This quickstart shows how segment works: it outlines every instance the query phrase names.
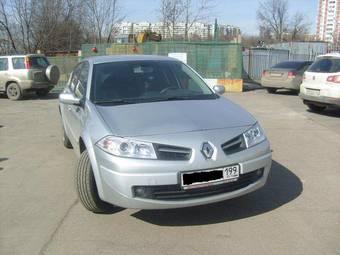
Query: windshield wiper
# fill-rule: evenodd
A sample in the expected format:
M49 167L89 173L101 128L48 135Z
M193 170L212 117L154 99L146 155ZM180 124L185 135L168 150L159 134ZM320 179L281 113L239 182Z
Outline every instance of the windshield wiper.
M94 103L97 104L134 104L139 102L134 100L120 99L115 99L113 100L95 100Z
M212 99L216 99L217 97L213 94L209 95L202 95L186 96L176 96L166 97L162 100L166 101L170 101L183 100L199 100Z

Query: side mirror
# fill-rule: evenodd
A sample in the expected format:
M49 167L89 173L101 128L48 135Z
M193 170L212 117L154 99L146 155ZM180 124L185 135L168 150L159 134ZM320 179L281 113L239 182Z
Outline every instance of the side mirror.
M59 96L59 101L64 104L69 105L75 105L80 106L81 104L81 100L78 98L73 95L75 94L69 93L61 93Z
M225 92L225 87L221 85L215 85L213 88L213 89L216 94L223 95Z

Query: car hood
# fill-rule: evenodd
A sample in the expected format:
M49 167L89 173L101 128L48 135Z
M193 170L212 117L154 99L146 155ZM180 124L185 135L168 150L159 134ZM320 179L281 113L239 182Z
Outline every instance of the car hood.
M221 98L209 100L197 100L169 101L146 103L110 106L95 105L97 110L106 124L114 135L124 137L131 137L190 132L226 128L240 127L253 125L256 121L249 113L237 105L226 99L221 97Z

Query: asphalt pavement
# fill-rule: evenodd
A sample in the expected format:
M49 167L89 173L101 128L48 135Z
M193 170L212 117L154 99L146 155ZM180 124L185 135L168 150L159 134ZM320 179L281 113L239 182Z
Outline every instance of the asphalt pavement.
M242 197L219 203L190 208L171 210L143 210L121 209L111 214L94 214L86 211L78 200L74 187L74 170L77 159L73 151L64 148L61 139L61 128L56 98L53 94L44 100L33 96L17 102L10 101L4 97L0 97L0 254L190 254L277 254L340 254L340 108L329 109L322 114L310 113L294 93L284 92L272 95L260 89L243 93L226 94L226 97L247 109L257 118L265 130L273 149L273 163L271 175L266 186L258 191Z

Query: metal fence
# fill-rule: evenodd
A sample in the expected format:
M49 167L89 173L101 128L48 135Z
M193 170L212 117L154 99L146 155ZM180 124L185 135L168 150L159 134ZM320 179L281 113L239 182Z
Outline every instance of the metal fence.
M314 61L317 55L316 53L302 54L291 53L289 50L269 49L252 49L243 53L243 78L249 78L255 81L260 81L261 77L263 71L269 68L278 63L285 61Z

